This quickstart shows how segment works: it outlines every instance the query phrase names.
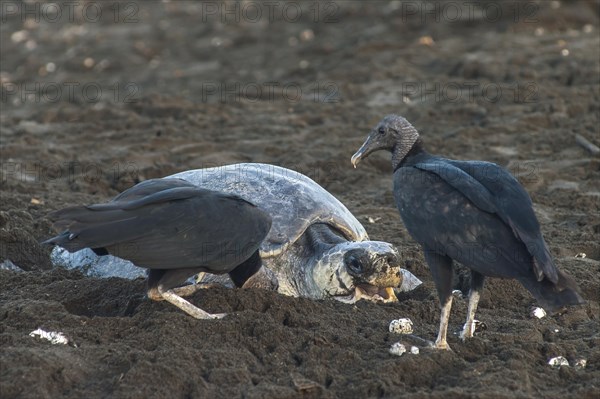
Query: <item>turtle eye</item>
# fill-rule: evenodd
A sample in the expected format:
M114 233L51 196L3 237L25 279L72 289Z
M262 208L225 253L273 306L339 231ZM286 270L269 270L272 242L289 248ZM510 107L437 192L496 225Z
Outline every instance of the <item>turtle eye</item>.
M385 128L383 127L379 127L378 129L378 133L382 135L386 134L385 133Z
M358 258L354 256L350 256L347 260L347 264L350 270L355 273L362 273L363 271L363 267L362 262Z

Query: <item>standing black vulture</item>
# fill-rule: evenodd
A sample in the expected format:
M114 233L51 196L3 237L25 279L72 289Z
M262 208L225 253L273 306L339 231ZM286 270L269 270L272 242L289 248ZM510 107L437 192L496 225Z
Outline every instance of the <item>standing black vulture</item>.
M203 189L181 179L165 178L144 181L118 195L110 203L70 207L50 213L55 230L64 232L42 243L58 245L72 252L89 247L98 255L114 255L130 261L136 265L148 269L148 297L154 300L166 300L197 319L218 318L226 315L207 313L182 298L197 291L202 285L180 286L190 277L200 272L219 274L229 273L233 282L239 287L270 282L269 278L262 279L264 271L258 249L271 227L270 217L251 203L237 196Z
M404 117L389 114L372 130L365 142L350 159L355 167L361 159L378 150L391 151L394 174L394 197L402 219L409 233L422 247L439 295L441 310L439 333L435 344L436 348L447 349L446 335L452 300L453 259L472 269L467 319L461 334L463 340L473 335L474 317L485 276L518 279L547 310L555 311L564 306L584 303L573 280L556 267L543 237L528 194L512 175L496 164L478 161L458 161L441 158L427 153L417 131Z

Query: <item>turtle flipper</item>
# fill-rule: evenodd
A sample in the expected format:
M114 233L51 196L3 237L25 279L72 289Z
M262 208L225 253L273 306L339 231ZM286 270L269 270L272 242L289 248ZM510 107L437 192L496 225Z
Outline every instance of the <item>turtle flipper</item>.
M278 280L274 272L264 266L262 266L256 273L246 280L242 287L243 288L258 288L260 289L277 291L279 286Z
M277 291L279 286L279 280L273 271L263 265L260 269L243 284L241 288L256 288L268 290ZM215 275L207 273L199 273L195 280L199 288L210 288L219 286L229 288L236 288L228 274L220 275Z

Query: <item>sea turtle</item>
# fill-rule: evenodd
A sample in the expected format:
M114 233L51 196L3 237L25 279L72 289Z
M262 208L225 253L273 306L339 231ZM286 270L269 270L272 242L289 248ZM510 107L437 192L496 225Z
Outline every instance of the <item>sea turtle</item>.
M387 302L397 301L393 290L410 291L422 283L411 273L401 267L402 260L396 248L388 242L370 241L364 228L360 223L341 202L310 178L296 171L268 164L254 163L241 163L217 167L191 170L175 174L167 177L182 179L203 188L237 195L251 202L268 213L272 219L272 228L260 247L260 253L263 263L277 283L279 292L286 295L307 297L317 299L333 298L350 303L363 299ZM73 267L87 267L89 274L131 277L139 275L137 268L126 265L127 261L108 256L99 258L90 251L70 254L56 247L53 253L53 263ZM217 276L207 275L202 281L228 283ZM130 270L136 274L123 273Z

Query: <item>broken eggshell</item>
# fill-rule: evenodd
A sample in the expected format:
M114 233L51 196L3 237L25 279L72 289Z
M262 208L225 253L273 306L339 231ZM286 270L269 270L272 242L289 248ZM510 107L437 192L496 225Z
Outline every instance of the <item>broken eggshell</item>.
M39 328L30 333L29 336L34 337L38 337L42 339L45 339L49 341L53 344L61 344L65 345L70 343L69 339L61 332L47 331L43 330Z
M549 365L556 368L564 367L568 367L570 366L568 360L562 356L558 356L550 359L548 362Z
M392 354L398 356L402 356L403 354L408 352L407 347L403 344L400 342L396 342L391 346L389 350L390 354ZM420 353L420 349L416 346L411 346L410 349L410 353L414 355L418 355Z
M574 366L577 369L583 369L585 368L587 364L587 360L582 358L580 358L576 360Z
M401 318L396 320L392 320L389 325L389 332L400 334L412 334L413 330L413 325L412 321L408 318Z
M392 345L389 350L389 353L398 356L402 356L406 351L406 346L399 342L397 342L393 344Z

